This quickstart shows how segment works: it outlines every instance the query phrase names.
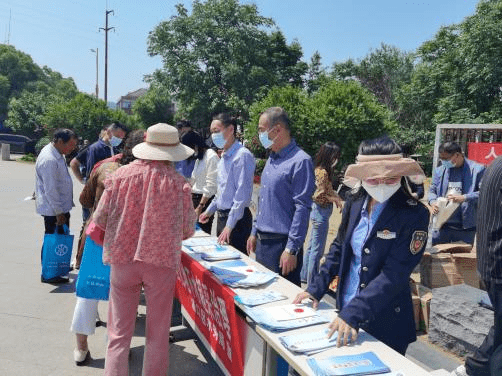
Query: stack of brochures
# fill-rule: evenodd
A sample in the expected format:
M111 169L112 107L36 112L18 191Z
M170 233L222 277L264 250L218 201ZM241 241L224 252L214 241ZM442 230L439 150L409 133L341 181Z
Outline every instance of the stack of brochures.
M264 292L241 295L237 295L233 298L237 303L251 307L277 301L283 300L288 298L288 297L278 292L274 291L262 291Z
M391 372L390 368L383 363L373 352L366 352L364 353L351 355L337 356L333 356L319 360L312 358L308 358L307 362L316 376L364 375L382 374Z
M209 266L209 270L213 272L218 279L224 284L233 287L244 287L242 288L259 286L267 283L273 280L277 277L277 273L267 271L265 272L257 271L254 266L247 265L244 261L238 260L231 261L221 262Z
M268 307L243 307L244 312L254 321L265 329L272 331L283 331L297 328L329 322L327 318L311 308L302 304L289 304L287 305Z
M201 259L208 261L216 261L234 259L238 259L242 257L239 251L231 249L228 247L218 244L216 237L205 237L193 238L193 237L184 241L183 240L183 245L188 248L191 253L199 254Z
M193 237L188 239L187 239L182 242L183 245L189 248L196 246L207 246L216 245L218 244L217 239L216 237Z
M336 346L337 335L336 331L329 339L327 336L329 332L328 328L317 331L311 331L303 333L279 337L280 342L289 350L295 354L310 355L320 352L328 348Z

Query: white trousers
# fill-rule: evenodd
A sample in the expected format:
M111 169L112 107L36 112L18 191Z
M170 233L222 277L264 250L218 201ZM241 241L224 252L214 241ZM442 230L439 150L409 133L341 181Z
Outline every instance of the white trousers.
M77 334L91 335L95 333L96 322L99 317L98 312L98 306L99 300L89 299L77 297L77 301L75 307L72 324L71 325L70 331Z

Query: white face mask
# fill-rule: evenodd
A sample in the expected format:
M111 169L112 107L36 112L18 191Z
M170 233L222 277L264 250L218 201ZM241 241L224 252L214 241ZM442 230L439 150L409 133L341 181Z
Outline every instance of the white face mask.
M217 132L219 133L214 133L211 135L213 143L214 143L217 148L222 149L223 149L226 143L226 141L222 132Z
M384 202L394 195L399 189L401 185L400 182L390 185L384 184L374 185L370 185L363 181L362 184L363 187L367 192L370 196L380 203Z

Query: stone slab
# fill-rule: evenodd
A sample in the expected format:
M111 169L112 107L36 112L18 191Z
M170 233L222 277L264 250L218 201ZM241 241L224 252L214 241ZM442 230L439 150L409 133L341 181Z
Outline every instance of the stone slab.
M481 307L478 303L482 297L488 295L485 291L463 284L459 285L451 286L433 289L430 314L429 340L449 351L460 356L465 356L474 352L477 347L481 344L493 323L493 312L487 308Z

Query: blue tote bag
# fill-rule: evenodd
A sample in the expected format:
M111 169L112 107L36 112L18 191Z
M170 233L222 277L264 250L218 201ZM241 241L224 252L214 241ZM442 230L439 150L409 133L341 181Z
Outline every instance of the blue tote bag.
M53 234L45 234L44 238L42 254L42 277L45 279L50 279L68 274L70 270L70 264L74 238L74 236L69 234L69 229L67 225L63 225L64 234L57 233L57 231Z
M83 298L99 300L108 300L109 296L110 282L110 266L103 264L102 259L103 247L93 241L91 237L87 236L85 241L84 250L76 285L76 295Z

